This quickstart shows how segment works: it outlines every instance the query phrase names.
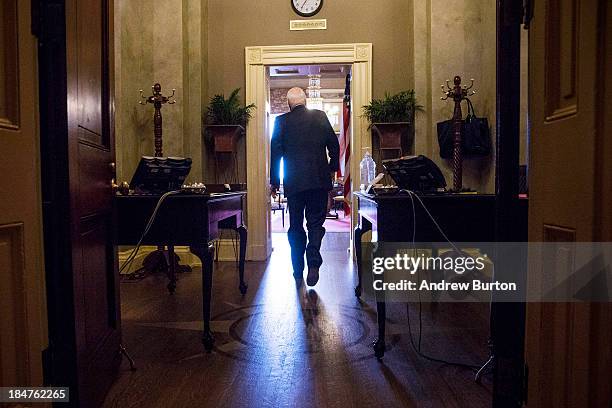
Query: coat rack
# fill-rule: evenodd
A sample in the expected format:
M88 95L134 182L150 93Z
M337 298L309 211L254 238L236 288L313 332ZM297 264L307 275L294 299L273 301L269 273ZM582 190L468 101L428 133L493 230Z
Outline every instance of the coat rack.
M462 190L462 165L463 161L462 142L462 125L463 119L461 107L461 102L469 96L476 94L476 90L471 90L474 84L474 79L471 79L471 83L468 87L467 85L461 86L461 76L455 76L453 81L455 86L451 87L449 84L450 80L446 79L446 90L444 84L440 85L445 96L440 99L445 100L452 98L454 102L453 125L454 132L453 145L452 167L453 171L453 190L458 192Z
M192 269L188 266L179 264L180 258L175 254L173 245L168 245L168 250L166 251L163 246L158 246L158 249L148 254L143 261L142 267L133 274L138 277L145 276L156 271L162 271L166 272L170 279L168 286L168 290L173 293L176 287L176 283L175 272L187 272ZM162 88L159 83L155 83L152 87L152 96L145 97L143 89L139 90L141 98L139 105L153 104L154 108L154 133L155 157L163 157L163 143L162 134L163 134L161 109L163 105L167 104L171 105L177 103L174 97L176 89L172 89L172 93L169 97L162 94Z
M172 95L168 96L163 96L161 90L161 84L157 83L152 86L152 95L147 97L144 96L144 90L139 90L141 97L139 104L144 105L149 104L153 104L155 110L154 115L154 130L155 152L155 157L163 157L162 124L162 118L161 109L164 104L176 104L174 97L176 89L172 89Z

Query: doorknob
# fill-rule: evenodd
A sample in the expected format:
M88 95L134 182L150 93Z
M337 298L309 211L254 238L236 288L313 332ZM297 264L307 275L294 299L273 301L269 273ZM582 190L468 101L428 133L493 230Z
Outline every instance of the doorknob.
M115 174L116 170L116 164L115 162L111 162L110 164L109 162L109 166L108 164L110 170L112 174Z

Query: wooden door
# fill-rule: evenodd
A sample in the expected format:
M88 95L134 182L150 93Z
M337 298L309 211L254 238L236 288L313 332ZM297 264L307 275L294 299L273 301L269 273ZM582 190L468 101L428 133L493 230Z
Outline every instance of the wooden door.
M44 280L41 239L40 172L38 150L38 128L36 86L36 41L30 30L30 1L5 0L0 2L0 386L39 386L43 384L42 352L46 345L46 325L44 301Z
M115 159L112 102L112 58L109 31L112 20L111 5L108 0L71 0L66 2L66 36L67 42L68 142L71 215L72 267L79 399L82 406L96 406L100 404L115 377L119 362L120 328L119 291L117 266L112 239L112 196L111 179L115 177L114 163Z
M112 240L112 195L111 180L114 176L113 90L112 27L112 0L55 0L38 2L40 18L39 36L41 111L45 252L48 285L50 354L48 371L50 384L71 386L71 401L74 406L95 407L101 404L116 375L121 358L119 351L121 339L119 297L119 280L116 258Z
M529 184L529 241L575 242L611 241L612 177L610 131L610 40L610 8L608 0L536 0L530 32L529 65L530 118L531 122ZM528 407L610 407L611 303L592 304L582 303L528 303L527 308L526 357L528 373ZM554 265L539 265L537 259L530 259L530 276L545 268L550 273Z

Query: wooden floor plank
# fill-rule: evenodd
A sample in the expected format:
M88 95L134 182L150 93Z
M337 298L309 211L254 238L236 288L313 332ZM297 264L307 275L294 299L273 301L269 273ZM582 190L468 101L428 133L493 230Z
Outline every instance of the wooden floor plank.
M215 349L209 354L205 353L200 340L201 320L200 269L181 275L175 295L167 294L165 277L160 275L122 284L122 308L124 344L137 363L138 371L130 372L125 361L120 376L107 397L104 407L373 407L486 407L491 405L491 385L486 377L483 385L474 384L472 371L425 360L418 356L410 346L405 304L391 304L388 309L389 349L382 362L377 361L370 346L376 335L375 305L370 298L360 302L354 297L355 269L348 252L348 234L326 234L323 246L324 263L319 284L312 291L303 286L298 289L291 274L288 247L285 235L274 236L274 253L268 262L247 262L246 273L250 290L244 298L238 291L234 262L217 263L215 267L212 329L216 339ZM487 359L488 304L423 304L422 350L437 357L477 364ZM415 341L418 329L418 304L410 304L408 310Z

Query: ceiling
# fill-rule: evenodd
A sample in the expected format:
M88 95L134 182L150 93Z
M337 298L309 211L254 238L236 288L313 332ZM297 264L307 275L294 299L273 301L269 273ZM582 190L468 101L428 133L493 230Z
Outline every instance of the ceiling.
M290 88L296 86L304 88L308 86L308 75L321 75L321 89L338 89L343 91L345 87L346 76L351 70L351 65L322 64L324 65L306 65L284 66L269 66L270 88Z
M312 74L319 74L329 78L334 77L341 78L345 78L346 74L350 72L350 65L322 64L324 65L306 65L284 66L273 66L269 67L270 75L271 78L286 77L303 77Z

